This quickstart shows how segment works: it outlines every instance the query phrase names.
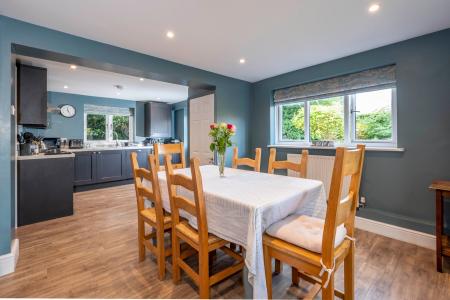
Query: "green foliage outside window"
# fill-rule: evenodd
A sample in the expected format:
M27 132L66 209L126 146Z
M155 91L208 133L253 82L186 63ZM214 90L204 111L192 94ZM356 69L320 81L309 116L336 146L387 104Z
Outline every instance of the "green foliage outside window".
M299 120L304 120L304 106L302 102L302 104L284 105L282 107L282 138L285 140L304 140L305 138L304 122Z
M88 114L87 117L87 139L90 140L106 140L106 116L102 115Z
M123 140L129 140L129 117L127 116L113 116L113 137L114 139Z
M334 97L329 99L310 101L310 133L311 141L321 141L325 140L330 141L342 141L344 138L344 108L343 97Z
M327 99L310 101L310 137L311 141L320 140L344 141L344 101L343 97L334 97ZM391 108L388 106L371 112L365 113L358 113L356 116L356 139L361 140L388 140L392 138L392 131ZM282 136L283 140L305 140L304 103L282 105Z
M391 111L389 107L384 107L374 112L363 114L357 115L356 120L356 138L359 140L390 140L392 137L392 132Z

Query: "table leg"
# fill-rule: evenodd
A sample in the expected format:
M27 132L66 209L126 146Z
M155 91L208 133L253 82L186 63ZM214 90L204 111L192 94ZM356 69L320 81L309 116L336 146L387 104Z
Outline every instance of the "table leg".
M437 270L438 272L442 272L442 242L443 220L443 195L441 190L436 190L436 254Z
M244 294L244 298L247 299L253 299L253 287L248 281L248 270L247 266L244 265L243 272L243 280Z

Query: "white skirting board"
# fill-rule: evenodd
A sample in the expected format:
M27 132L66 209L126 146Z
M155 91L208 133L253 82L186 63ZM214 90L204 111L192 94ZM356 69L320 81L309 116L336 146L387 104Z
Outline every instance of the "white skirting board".
M19 241L18 239L14 239L11 244L11 252L0 256L0 276L6 275L15 271L15 269L19 256Z
M391 238L426 248L434 250L436 249L436 239L434 235L429 234L405 228L372 220L360 217L356 217L355 224L356 228L374 233Z

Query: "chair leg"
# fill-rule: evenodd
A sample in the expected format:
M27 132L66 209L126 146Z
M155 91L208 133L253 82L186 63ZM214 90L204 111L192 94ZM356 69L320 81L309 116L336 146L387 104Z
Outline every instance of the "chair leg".
M334 298L334 273L333 271L329 280L328 285L326 288L322 286L322 300L333 300ZM328 274L326 273L325 272L322 278L322 282L325 283L328 277L327 278Z
M265 245L263 246L264 264L266 281L267 293L267 297L268 299L272 299L272 260L270 255L269 248L269 247Z
M292 275L292 284L296 286L298 286L299 282L299 277L298 270L296 268L292 267L291 269Z
M344 261L344 296L346 300L353 300L354 298L354 245L352 244L348 253Z
M280 274L282 271L282 264L280 260L276 259L275 260L275 274Z
M138 216L138 241L139 257L139 261L141 262L145 260L145 247L144 243L145 237L145 226L144 221L140 218Z
M230 243L230 249L234 251L236 251L236 246L238 246L234 243Z
M172 262L173 272L172 276L173 280L174 283L178 283L180 280L180 268L178 264L178 260L180 259L180 242L178 237L176 233L172 231Z
M209 299L210 297L210 286L209 281L210 283L209 270L209 254L207 250L208 249L200 249L199 254L199 276L200 280L199 285L199 290L200 298L203 299Z
M157 259L159 274L159 278L160 280L164 280L165 276L165 251L164 236L164 232L163 228L159 228L158 230L157 228L157 250L158 256L157 254Z

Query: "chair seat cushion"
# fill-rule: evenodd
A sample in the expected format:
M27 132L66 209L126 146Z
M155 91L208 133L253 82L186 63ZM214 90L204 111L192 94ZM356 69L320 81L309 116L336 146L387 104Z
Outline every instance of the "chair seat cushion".
M322 242L324 223L325 220L305 215L291 215L280 221L271 225L266 231L267 234L308 250L318 253L322 253ZM345 238L347 232L343 224L336 228L335 247L339 246Z

